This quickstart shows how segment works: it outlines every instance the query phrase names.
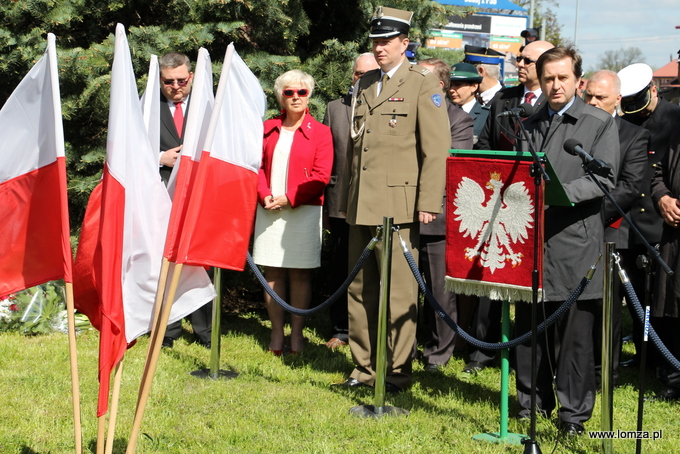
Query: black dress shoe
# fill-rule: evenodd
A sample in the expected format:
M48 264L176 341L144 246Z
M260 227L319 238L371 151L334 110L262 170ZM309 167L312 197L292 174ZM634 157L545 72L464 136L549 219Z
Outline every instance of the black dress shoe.
M624 368L637 367L639 363L640 362L636 359L638 358L632 358L632 359L625 361L619 363L619 366Z
M385 384L385 389L387 393L392 394L397 394L403 392L404 390L393 383L387 382Z
M345 382L340 383L336 383L331 386L333 386L349 388L370 387L366 384L361 382L354 378L349 377Z
M485 369L486 367L483 363L475 361L469 361L463 369L462 372L468 374L475 375L479 372Z
M174 343L174 339L173 339L169 337L164 337L162 343L162 347L165 348L173 348Z
M584 431L584 427L578 423L568 422L563 422L561 420L559 424L562 434L568 437L576 437L582 435Z
M646 397L644 401L675 401L680 400L680 389L671 387L669 387L653 396Z
M445 364L435 364L429 363L425 365L424 370L428 372L438 373L439 372L443 371Z

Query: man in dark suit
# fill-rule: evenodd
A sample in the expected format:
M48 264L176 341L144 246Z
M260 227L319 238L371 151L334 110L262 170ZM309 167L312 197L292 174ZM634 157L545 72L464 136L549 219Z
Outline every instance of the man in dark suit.
M160 108L160 151L159 162L161 178L167 186L173 168L181 152L185 122L193 77L190 59L181 53L171 52L162 56L159 60L161 87ZM198 343L209 348L211 343L212 301L189 315ZM169 325L162 343L164 347L172 348L175 340L179 338L182 332L181 320ZM208 273L212 276L212 270Z
M542 53L535 66L547 103L524 121L531 143L536 150L546 154L573 206L552 205L544 209L543 308L536 308L540 319L551 314L566 301L590 265L598 261L604 241L604 226L602 218L602 191L583 169L581 159L564 152L563 145L568 138L576 138L592 156L609 164L612 169L608 177L595 176L608 191L614 190L620 162L618 133L614 119L606 112L586 104L575 95L582 73L582 60L573 47L557 47ZM560 405L558 412L558 426L567 437L581 435L584 431L584 424L592 415L596 393L593 335L595 313L602 296L603 270L598 269L589 285L565 315L544 335L538 336L536 361L537 369L535 388L532 388L531 371L532 353L528 342L516 347L517 396L522 409L520 416L528 415L531 410L531 394L535 391L537 409L548 416L556 407L555 394ZM515 328L517 333L528 332L531 324L531 303L517 301L516 306ZM526 151L528 147L525 141L517 141L517 148Z
M432 223L420 225L420 250L419 267L435 298L446 312L457 323L457 312L456 295L445 289L446 214L447 215L445 194L442 203L443 211ZM423 360L426 371L434 372L438 371L448 362L454 351L455 343L455 332L434 311L429 303L425 302L423 311L427 329L428 339L424 342L423 351ZM451 149L471 149L473 142L473 133L474 123L473 118L447 100L447 111L449 118L451 134ZM428 59L417 63L435 74L439 79L443 95L447 93L449 84L451 68L440 59Z
M481 150L512 150L516 137L521 134L515 116L496 118L500 113L513 109L523 103L530 103L537 111L545 101L536 71L535 61L547 50L554 47L551 43L544 41L534 41L524 47L517 59L519 85L502 89L490 103L490 114L474 148ZM501 321L502 303L488 298L468 298L462 299L463 304L458 306L464 318L471 319L469 333L477 339L490 343L499 342L501 333ZM463 369L463 373L474 374L492 365L496 357L496 351L482 350L468 345L469 361Z
M663 160L670 147L670 136L680 123L680 107L672 104L658 96L658 91L652 80L653 69L643 63L635 63L619 71L618 75L621 81L621 109L624 114L622 118L649 131L650 139L647 164L642 188L630 211L630 217L649 243L653 245L658 244L661 240L663 221L656 211L650 190L651 181L659 162ZM646 249L631 231L628 239L630 248L621 254L623 265L627 271L638 298L644 303L645 285L645 271L637 268L636 263L637 256L646 254ZM632 306L628 305L633 321L633 337L636 347L636 358L621 365L627 366L636 364L642 340L642 324L632 312ZM649 364L666 365L661 361L656 349L652 348L648 358ZM652 317L652 324L663 339L662 320Z
M614 71L602 70L592 74L584 91L584 101L607 112L614 117L618 128L621 158L621 164L615 188L610 194L623 211L627 213L639 196L647 163L650 135L648 131L624 120L615 113L621 99L619 78ZM622 218L614 204L606 197L603 201L603 217L605 221L605 241L614 242L619 253L628 249L629 225ZM612 347L613 351L612 366L614 381L617 381L621 342L621 295L616 285L613 309L612 326L614 341ZM601 314L598 310L594 328L596 379L599 386L601 375L601 349L602 325Z
M346 169L348 144L350 136L351 99L352 95L351 90L342 98L330 102L327 106L323 123L331 128L334 150L334 162L330 182L326 188L324 202L324 212L331 235L331 251L330 278L331 288L339 288L348 276L348 256L349 226L345 220L345 216L339 211L339 200L343 190L341 183ZM333 349L348 344L348 321L347 296L345 292L330 308L332 331L330 340L326 343L326 347ZM352 86L365 72L379 68L373 53L364 53L355 60L353 68L353 79Z

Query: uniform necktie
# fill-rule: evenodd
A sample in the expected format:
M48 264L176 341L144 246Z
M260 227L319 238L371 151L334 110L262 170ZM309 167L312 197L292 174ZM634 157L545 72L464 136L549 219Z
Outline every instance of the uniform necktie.
M532 92L528 92L525 94L525 98L524 102L533 105L532 101L536 98L536 95Z
M182 138L182 133L184 121L184 117L182 107L182 102L175 102L175 109L173 118L174 122L177 132L179 138Z
M380 92L378 92L379 95L381 91L384 90L389 79L389 77L387 73L383 73L381 80Z

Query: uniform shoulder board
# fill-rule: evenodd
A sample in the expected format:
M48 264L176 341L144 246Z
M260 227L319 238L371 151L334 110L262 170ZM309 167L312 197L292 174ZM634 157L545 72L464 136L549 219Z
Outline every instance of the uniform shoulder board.
M411 65L410 68L411 71L414 71L423 75L429 74L431 71L421 66L417 65Z

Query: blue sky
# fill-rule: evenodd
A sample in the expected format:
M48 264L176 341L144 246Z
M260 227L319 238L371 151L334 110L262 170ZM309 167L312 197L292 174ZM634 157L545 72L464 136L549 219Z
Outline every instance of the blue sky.
M580 0L579 5L577 45L584 60L584 69L596 68L598 56L609 50L614 50L634 46L640 48L645 56L645 62L656 69L669 63L671 56L677 60L677 52L680 48L680 30L674 27L680 25L680 0ZM577 0L558 0L559 7L550 6L556 13L562 28L562 36L574 40L574 35Z

